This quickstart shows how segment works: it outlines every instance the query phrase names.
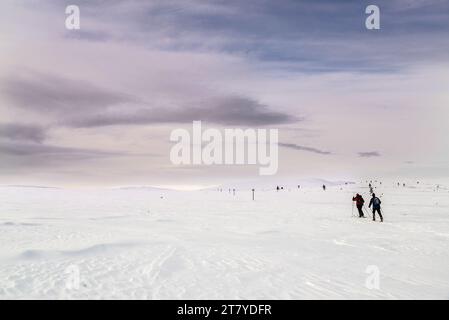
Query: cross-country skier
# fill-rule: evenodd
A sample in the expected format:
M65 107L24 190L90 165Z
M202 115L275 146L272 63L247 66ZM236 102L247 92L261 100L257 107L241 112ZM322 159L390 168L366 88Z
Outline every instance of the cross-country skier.
M381 220L382 223L383 221L383 217L382 217L380 205L381 205L381 200L373 193L369 204L369 208L370 208L372 204L373 208L372 207L373 216L373 221L375 221L375 214L377 210L377 212Z
M369 187L369 191L372 196L373 193L373 188L370 182Z
M356 206L358 210L359 214L359 217L362 218L364 217L363 211L362 209L365 201L361 195L357 193L355 197L352 198L352 200L356 202Z

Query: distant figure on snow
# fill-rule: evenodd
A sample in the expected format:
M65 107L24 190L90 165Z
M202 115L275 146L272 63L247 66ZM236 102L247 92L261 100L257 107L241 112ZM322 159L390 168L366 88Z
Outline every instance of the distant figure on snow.
M358 210L360 219L361 218L364 217L363 211L362 209L365 201L361 195L357 193L355 197L352 198L352 200L356 202L356 206Z
M325 187L324 183L322 187L325 192L326 189L326 185Z
M369 208L371 208L371 206L373 206L372 210L373 214L373 221L375 221L375 214L377 210L377 212L381 220L382 223L383 221L383 217L382 217L380 205L381 205L381 200L373 193L369 204Z

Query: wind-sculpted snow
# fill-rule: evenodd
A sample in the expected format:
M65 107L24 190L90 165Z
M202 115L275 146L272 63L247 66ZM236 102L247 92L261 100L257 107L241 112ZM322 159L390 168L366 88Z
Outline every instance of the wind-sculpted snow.
M58 251L32 250L27 250L20 254L18 258L21 259L45 259L61 257L68 256L81 256L96 255L108 253L112 254L117 253L123 250L129 249L138 244L128 243L113 243L109 244L99 244L91 246L90 247L78 250L62 250Z
M0 299L205 299L358 299L449 299L449 190L422 183L411 189L385 183L376 187L376 193L382 195L385 223L352 217L352 197L356 191L369 200L368 190L364 185L356 184L331 186L325 191L318 187L285 189L281 191L256 191L254 202L250 191L237 190L235 196L224 189L190 192L138 189L79 190L9 187L0 187ZM373 288L367 285L372 270L379 270L379 288ZM76 287L69 284L77 276Z

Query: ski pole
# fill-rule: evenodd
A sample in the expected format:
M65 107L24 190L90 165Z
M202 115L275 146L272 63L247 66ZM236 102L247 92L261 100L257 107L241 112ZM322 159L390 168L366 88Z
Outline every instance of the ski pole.
M361 208L363 208L366 215L369 216L369 211L365 206L364 204L363 207Z
M352 215L350 216L354 217L354 201L352 201Z

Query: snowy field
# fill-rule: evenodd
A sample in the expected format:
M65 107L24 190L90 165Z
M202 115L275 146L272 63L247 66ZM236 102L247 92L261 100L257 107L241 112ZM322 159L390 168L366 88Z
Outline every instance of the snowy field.
M185 192L137 189L71 190L42 188L0 187L0 299L284 299L449 299L449 191L443 188L437 191L433 186L398 187L391 184L375 189L378 195L382 194L385 223L351 217L353 193L358 191L368 200L368 189L359 185L329 187L325 192L318 187L277 191L256 191L256 200L252 202L250 191L237 191L235 196L224 190ZM379 269L379 289L369 289L366 285L369 265ZM73 278L79 270L79 283Z

